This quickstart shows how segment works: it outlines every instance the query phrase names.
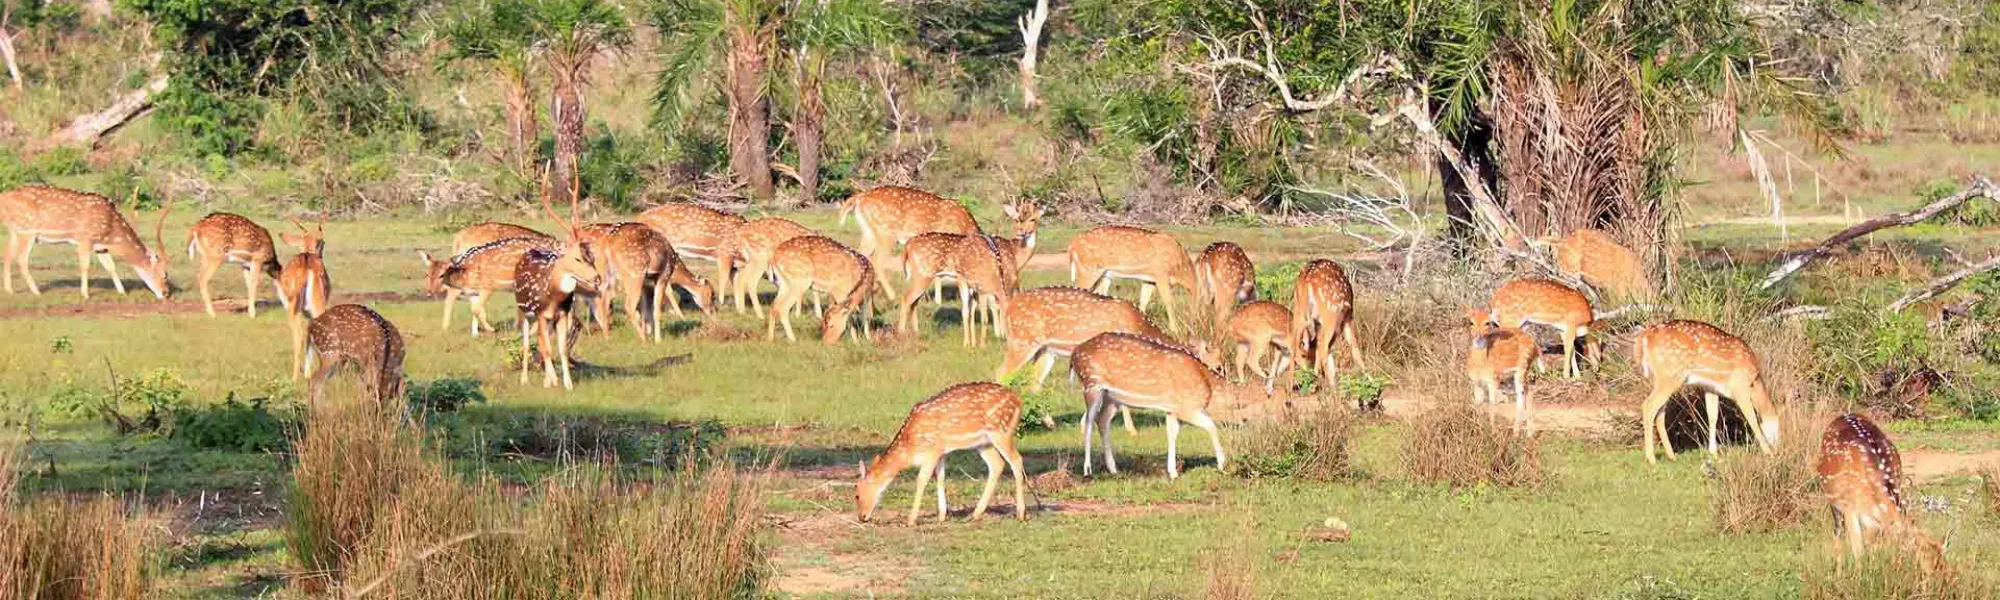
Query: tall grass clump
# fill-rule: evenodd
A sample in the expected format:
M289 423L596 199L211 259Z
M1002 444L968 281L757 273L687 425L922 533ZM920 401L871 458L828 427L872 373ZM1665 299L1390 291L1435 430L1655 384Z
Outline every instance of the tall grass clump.
M153 580L151 553L158 541L142 515L131 515L122 502L108 497L76 503L58 497L23 500L14 495L17 474L13 470L17 450L12 442L0 441L0 597L12 600L136 600L150 596Z
M1989 519L2000 520L2000 467L1988 466L1980 469L1979 476L1982 482L1978 492L1980 503L1984 508Z
M1257 586L1256 567L1260 557L1254 542L1256 538L1254 523L1246 518L1242 524L1238 535L1219 536L1215 544L1202 557L1203 568L1206 572L1206 580L1202 597L1206 600L1253 600L1258 597L1256 590Z
M1401 460L1404 470L1417 481L1459 488L1483 486L1504 487L1537 487L1547 479L1539 453L1538 442L1532 437L1516 434L1509 423L1499 423L1490 415L1466 405L1449 405L1431 411L1413 421L1401 447Z
M1753 533L1770 531L1798 525L1819 512L1822 502L1817 492L1818 478L1815 469L1822 426L1833 418L1827 411L1780 408L1781 442L1773 452L1766 454L1752 447L1727 451L1714 464L1710 472L1712 517L1718 529L1725 533ZM1698 448L1686 448L1686 452L1706 452Z
M1354 411L1341 402L1309 403L1296 414L1258 422L1237 440L1238 448L1231 464L1238 474L1251 478L1295 478L1319 481L1329 481L1353 474L1351 447L1356 428Z
M382 507L394 505L403 487L433 484L444 475L440 467L425 461L419 436L399 415L371 402L333 402L315 405L295 447L297 459L287 505L286 543L296 569L293 581L307 592L319 592L339 580L364 549L364 542L374 533Z
M1872 548L1857 560L1838 549L1830 549L1807 558L1801 574L1805 585L1805 597L1811 600L1868 600L1888 598L1939 600L1968 600L2000 597L2000 589L1990 572L1979 568L1983 563L1977 555L1951 560L1940 554L1924 540L1905 537L1894 543Z

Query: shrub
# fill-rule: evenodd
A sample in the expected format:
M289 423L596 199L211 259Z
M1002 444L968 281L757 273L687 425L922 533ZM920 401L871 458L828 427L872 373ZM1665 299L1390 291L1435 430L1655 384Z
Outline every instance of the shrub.
M315 405L295 446L297 458L287 505L286 544L297 571L293 580L308 593L316 593L339 581L364 550L363 542L376 534L379 506L394 504L404 486L442 485L436 482L448 476L439 465L424 461L418 436L396 413L366 402L328 402Z
M1817 456L1820 427L1832 419L1831 414L1815 411L1781 410L1782 444L1769 454L1750 449L1731 453L1714 462L1710 473L1712 518L1723 533L1749 533L1770 531L1800 524L1820 509L1821 504L1816 492L1818 482L1814 466Z
M481 390L482 383L479 379L471 377L447 378L407 385L406 396L413 413L454 413L468 404L487 402L487 398Z
M1304 410L1294 417L1264 421L1254 425L1236 441L1238 449L1231 464L1237 474L1252 478L1296 478L1320 481L1337 479L1352 474L1351 445L1355 430L1355 414L1342 403L1324 403Z
M60 498L42 498L19 502L14 496L14 446L0 441L0 598L27 600L123 600L149 597L154 576L149 554L157 544L154 527L146 523L143 514L129 516L122 503L109 497L74 503Z
M696 463L710 456L726 434L726 429L715 421L659 423L582 418L572 419L516 417L500 423L500 431L490 432L490 446L484 451L494 454L510 454L562 461L585 461L648 465L666 468L675 468Z
M256 398L246 402L238 401L233 391L223 403L179 410L174 415L170 438L180 440L196 449L247 452L269 452L285 448L293 425L269 409L265 398Z
M1237 535L1218 536L1215 543L1202 557L1203 566L1208 575L1203 595L1204 600L1252 600L1258 597L1256 591L1257 586L1256 569L1259 554L1255 546L1255 529L1252 521L1246 518Z
M1406 472L1417 481L1459 488L1481 486L1510 487L1536 487L1545 481L1545 475L1538 451L1538 444L1533 438L1515 434L1507 424L1500 424L1490 415L1463 404L1455 404L1430 411L1413 422L1402 446L1401 461Z

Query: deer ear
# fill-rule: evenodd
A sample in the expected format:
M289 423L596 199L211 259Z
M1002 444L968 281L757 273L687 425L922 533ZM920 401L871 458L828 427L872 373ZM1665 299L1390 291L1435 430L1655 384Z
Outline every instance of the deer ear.
M1011 219L1021 219L1021 213L1013 204L1003 205L1003 212Z
M866 461L862 460L857 460L857 466L859 477L863 478L867 478L867 470Z
M418 251L419 258L428 266L434 262L431 255L426 251Z
M290 233L280 233L281 240L290 245L297 247L303 247L304 243L302 237L296 234Z

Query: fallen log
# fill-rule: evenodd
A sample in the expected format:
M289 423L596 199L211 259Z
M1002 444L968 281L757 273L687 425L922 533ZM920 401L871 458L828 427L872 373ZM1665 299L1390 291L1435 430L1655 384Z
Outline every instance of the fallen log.
M142 87L126 93L108 107L98 112L76 117L50 138L50 145L57 146L76 144L96 145L105 136L149 110L153 105L151 96L165 89L168 83L168 76L162 73Z
M1913 289L1884 309L1889 313L1898 313L1912 305L1932 298L1958 285L1967 279L1984 272L2000 269L2000 255L1996 255L1981 262L1934 280L1921 288Z
M1790 277L1812 262L1830 253L1835 249L1859 238L1883 229L1911 225L1927 220L1949 209L1960 205L1974 198L1982 197L2000 203L2000 189L1984 176L1975 176L1970 185L1956 193L1915 210L1878 217L1853 226L1834 235L1813 248L1790 255L1783 263L1766 276L1759 286L1759 290L1765 290Z

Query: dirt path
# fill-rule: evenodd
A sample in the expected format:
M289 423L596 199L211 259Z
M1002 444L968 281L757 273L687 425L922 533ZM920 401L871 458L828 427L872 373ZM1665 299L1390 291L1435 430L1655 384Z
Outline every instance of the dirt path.
M1905 474L1913 480L1921 481L1958 475L1976 474L1983 468L2000 468L2000 450L1972 453L1943 452L1930 450L1915 450L1901 453Z

